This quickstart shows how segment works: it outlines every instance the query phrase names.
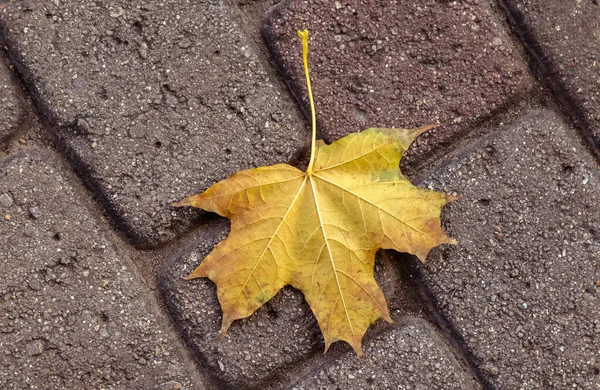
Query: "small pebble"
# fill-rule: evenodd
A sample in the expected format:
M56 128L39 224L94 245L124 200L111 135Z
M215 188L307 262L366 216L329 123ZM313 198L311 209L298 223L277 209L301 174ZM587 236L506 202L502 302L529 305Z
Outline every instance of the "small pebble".
M1 205L6 208L8 208L12 206L13 202L14 202L12 197L8 194L6 193L4 193L0 195L0 205Z
M172 95L168 94L166 94L166 100L165 98L166 103L168 106L173 108L176 107L178 102L176 97Z
M139 54L142 59L146 59L148 55L148 47L146 43L142 42L140 45L139 52Z
M88 123L85 119L81 119L81 118L77 120L77 127L85 132L89 132L90 128L89 124Z
M115 18L117 18L124 15L125 13L124 9L120 7L118 7L110 9L109 13L110 17Z
M34 279L30 281L29 281L28 285L32 290L37 291L41 290L42 286L39 280L35 279Z
M189 48L192 44L192 42L190 40L185 38L178 42L178 46L181 48Z
M174 381L170 381L160 384L160 385L158 389L161 390L181 390L183 389L183 385L181 383Z
M36 356L42 354L44 348L43 344L41 340L36 340L29 343L26 347L26 351L29 357L30 356Z
M498 367L495 367L497 366L490 364L488 364L484 366L484 369L488 371L490 374L495 376L498 375L499 371Z
M31 217L35 219L39 219L41 217L41 213L38 206L31 206L29 209L29 213Z

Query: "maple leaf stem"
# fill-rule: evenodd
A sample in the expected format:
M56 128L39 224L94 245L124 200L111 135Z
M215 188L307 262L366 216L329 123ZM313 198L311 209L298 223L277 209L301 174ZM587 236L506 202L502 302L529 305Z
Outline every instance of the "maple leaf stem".
M311 175L312 173L316 152L315 153L316 135L316 115L315 111L308 66L308 61L307 57L308 53L308 37L309 33L307 29L302 30L304 31L298 31L298 35L302 41L302 55L308 93L310 106L312 131L311 150L310 161L306 170L307 175Z

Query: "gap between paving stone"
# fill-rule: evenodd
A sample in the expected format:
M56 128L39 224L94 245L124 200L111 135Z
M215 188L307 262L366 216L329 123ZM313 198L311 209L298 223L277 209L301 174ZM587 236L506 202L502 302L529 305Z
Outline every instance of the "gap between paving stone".
M158 4L137 1L111 5L67 0L56 3L34 0L9 3L0 11L0 25L6 46L41 114L54 127L55 139L86 183L97 195L121 229L125 231L139 248L160 246L187 229L201 214L197 211L170 208L170 203L205 189L211 184L240 169L287 161L300 155L310 137L288 94L266 71L251 40L241 31L239 18L228 3L203 1L190 3L183 0L173 0Z
M594 55L589 53L589 47L594 45L593 27L594 13L600 17L600 6L593 0L587 2L579 2L573 7L583 7L587 10L574 13L569 11L561 12L558 19L553 11L546 11L549 2L545 2L536 9L522 12L523 1L498 0L498 3L504 11L515 32L520 38L530 58L530 67L535 74L550 91L557 103L556 110L570 120L579 131L579 135L584 139L597 160L600 160L600 115L598 111L600 104L600 97L596 94L600 87L599 81L594 79L593 67L600 68L600 44L596 38L595 44L596 62L592 67L590 61L594 61ZM563 32L554 31L557 23L561 23L567 18L566 31L563 24ZM556 38L551 35L569 34L571 39L565 41L563 36ZM573 24L568 19L576 19L581 17L586 18L583 22L577 21ZM578 70L573 69L576 62L586 64ZM580 46L588 46L586 57L583 53ZM554 2L566 6L568 2ZM534 17L544 20L534 22ZM593 97L595 91L596 99L595 104ZM583 98L578 95L584 91ZM592 99L588 99L587 95L592 95ZM583 34L581 30L589 32ZM579 42L579 38L585 41ZM566 44L566 50L562 50Z
M557 103L558 110L580 130L580 135L585 140L597 159L600 160L600 101L600 80L597 75L600 70L600 33L598 29L598 21L600 17L600 6L596 0L572 2L548 1L497 0L516 32L520 37L529 55L531 67L536 75L552 92Z
M597 334L600 329L600 239L598 222L600 218L600 185L597 165L556 114L543 110L530 113L497 133L481 139L469 148L457 153L454 159L417 180L438 190L459 192L463 197L445 207L445 224L449 235L459 240L460 244L430 256L429 262L420 268L425 283L443 313L463 339L485 379L495 388L594 388L600 383Z
M267 71L272 72L275 78L280 78L268 50L262 37L261 27L265 16L268 13L275 7L280 6L282 1L288 1L286 0L237 0L237 9L240 12L246 32L253 40L256 45L260 50L265 62L269 62L272 66ZM284 84L283 80L279 81Z
M490 389L494 388L483 374L481 368L475 364L476 360L461 336L443 314L437 304L435 298L424 281L422 273L420 271L421 263L419 259L412 255L405 253L396 253L394 256L401 265L405 272L411 276L417 289L420 299L428 315L429 322L436 325L438 333L443 336L448 346L453 353L456 359L464 368L478 383L483 389ZM443 249L432 252L433 256L439 255L445 251Z
M109 232L97 224L100 220L81 200L81 195L69 174L64 174L62 162L51 153L37 149L28 149L0 161L0 190L2 218L0 225L0 254L3 259L4 277L0 283L0 292L5 302L0 308L0 344L3 352L0 358L0 381L3 389L20 389L26 386L48 389L86 389L91 387L165 389L176 381L186 386L202 387L202 381L186 361L154 301L147 297L148 290L111 239Z

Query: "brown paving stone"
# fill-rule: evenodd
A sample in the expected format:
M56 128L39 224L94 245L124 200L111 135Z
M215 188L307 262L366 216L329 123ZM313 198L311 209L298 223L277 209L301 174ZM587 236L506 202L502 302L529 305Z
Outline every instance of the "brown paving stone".
M439 146L462 134L471 126L530 90L532 81L520 49L516 47L502 19L487 1L448 1L426 0L411 1L367 0L337 1L294 0L269 15L263 28L264 37L271 52L297 98L308 108L301 65L299 40L296 34L297 29L308 28L311 33L309 59L320 127L326 139L333 140L368 127L413 127L439 122L442 126L421 137L412 151L424 156Z
M526 41L526 45L533 55L544 79L558 95L565 111L584 130L600 156L600 5L597 0L572 1L548 0L504 0L507 10Z

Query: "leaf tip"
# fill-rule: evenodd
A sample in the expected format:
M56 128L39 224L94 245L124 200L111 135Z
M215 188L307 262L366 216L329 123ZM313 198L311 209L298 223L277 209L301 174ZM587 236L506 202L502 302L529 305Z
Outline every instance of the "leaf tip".
M190 280L203 277L207 277L207 275L202 267L202 264L199 266L186 276L182 278L185 280Z
M445 243L453 245L458 245L459 243L459 241L451 238L448 238L447 242Z
M180 201L170 204L174 207L178 207L189 206L197 208L202 208L204 198L206 197L202 196L206 193L202 193L194 195L193 195L186 198Z
M417 137L426 132L430 130L439 126L437 123L436 123L424 126L410 130L412 134L410 134L409 142L412 143Z
M367 358L365 357L367 356L363 353L362 348L361 341L359 340L357 344L353 343L351 345L358 357L358 358L363 359Z
M456 200L461 199L462 196L458 195L450 195L446 194L446 200L448 203Z
M435 123L427 125L416 129L419 134L419 135L429 130L434 128L439 127L439 124Z
M425 264L426 263L427 255L428 254L416 254L416 256L422 264Z
M220 339L222 340L225 338L227 331L229 328L232 322L231 318L230 320L225 314L223 317L221 330L220 333Z
M197 195L193 196L190 196L177 202L172 203L171 206L175 207L194 206L193 201L196 197L197 199Z

